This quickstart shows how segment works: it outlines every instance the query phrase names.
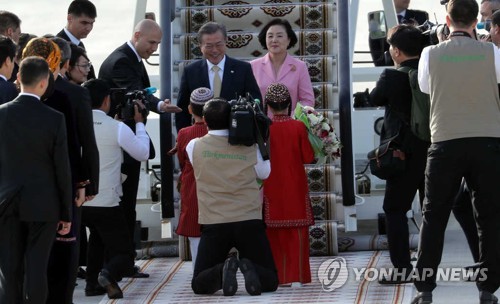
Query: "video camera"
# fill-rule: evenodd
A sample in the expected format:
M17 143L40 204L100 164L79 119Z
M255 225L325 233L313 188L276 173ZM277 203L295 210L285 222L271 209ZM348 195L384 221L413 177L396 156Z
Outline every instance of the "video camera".
M441 35L445 37L446 37L450 34L450 30L446 24L435 24L427 20L426 22L419 26L417 27L422 31L424 38L424 47L430 45L435 45L439 43L439 36Z
M260 107L260 100L254 99L248 92L245 97L239 97L238 100L229 100L231 107L230 120L228 142L232 145L240 145L251 146L257 143L264 159L264 160L269 159L269 152L266 145L264 143L269 139L269 127L272 122L262 111Z
M149 102L147 96L151 95L156 92L156 88L152 87L147 88L142 90L137 90L127 91L127 89L121 88L117 88L111 89L111 110L114 112L109 114L118 114L118 117L122 120L133 120L135 113L134 105L136 105L137 101L141 101L144 106L145 107L141 109L139 106L139 110L144 118L144 119L148 116L149 112L148 108Z

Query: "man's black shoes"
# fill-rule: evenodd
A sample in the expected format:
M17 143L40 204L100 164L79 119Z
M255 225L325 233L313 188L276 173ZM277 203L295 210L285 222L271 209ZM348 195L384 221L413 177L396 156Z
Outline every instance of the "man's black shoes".
M128 272L128 273L124 275L124 277L133 278L148 278L151 276L147 273L141 272L139 267L135 265L134 266L132 270L132 273Z
M134 274L130 277L133 278L148 278L151 276L147 273L141 272L139 267L135 265L134 266Z
M77 273L77 278L84 279L86 279L86 270L81 267L79 267Z
M238 285L236 277L236 273L238 269L238 258L234 255L230 255L225 261L222 272L222 287L224 296L233 296L236 292L238 288Z
M99 285L100 285L105 289L108 296L108 298L113 299L123 298L123 292L107 270L103 269L99 274L98 279Z
M244 276L245 282L246 291L251 295L260 295L262 291L260 280L253 264L251 261L243 257L239 262L239 267Z
M419 292L413 299L411 303L412 304L432 304L432 292Z
M96 296L103 295L106 293L106 289L102 287L97 283L95 283L87 282L85 289L85 296L89 296L88 297L92 296Z

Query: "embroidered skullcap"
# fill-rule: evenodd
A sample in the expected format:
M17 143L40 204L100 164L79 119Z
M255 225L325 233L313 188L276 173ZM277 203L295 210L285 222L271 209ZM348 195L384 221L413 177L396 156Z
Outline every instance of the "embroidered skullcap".
M269 85L266 91L265 98L265 102L268 103L290 103L291 101L290 93L289 93L288 89L284 84L280 83L274 83L270 85Z
M30 40L23 51L23 58L31 56L37 56L41 57L46 60L50 69L52 73L59 67L61 59L61 53L59 47L51 40L47 38L35 38Z
M203 87L196 89L191 93L190 98L190 102L194 104L201 105L203 105L208 101L214 97L213 93L210 89Z

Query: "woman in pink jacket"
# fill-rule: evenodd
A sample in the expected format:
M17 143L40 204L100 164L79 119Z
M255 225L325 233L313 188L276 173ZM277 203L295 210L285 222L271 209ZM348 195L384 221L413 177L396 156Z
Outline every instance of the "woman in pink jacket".
M291 96L292 104L292 114L298 101L303 105L308 105L314 107L314 96L310 78L306 64L302 61L291 56L287 51L296 44L298 40L296 35L288 21L283 19L272 19L261 31L258 36L259 41L264 49L269 50L266 55L251 62L253 73L259 86L262 96L264 96L269 85L273 83L281 83L287 86ZM272 113L267 114L272 118Z

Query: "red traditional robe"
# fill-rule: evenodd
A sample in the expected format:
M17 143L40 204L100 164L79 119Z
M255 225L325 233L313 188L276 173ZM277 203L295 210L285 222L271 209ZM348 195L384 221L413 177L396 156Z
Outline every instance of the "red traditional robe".
M197 237L201 236L200 227L198 223L198 202L196 192L196 185L193 168L187 155L186 148L187 145L192 139L204 136L208 133L205 123L201 122L198 122L191 126L181 129L178 134L177 141L177 154L181 170L181 175L180 179L181 183L180 195L181 199L180 206L180 214L178 226L175 233L188 237Z
M314 153L308 138L308 134L305 126L302 122L294 120L289 115L278 115L273 117L273 123L270 128L270 150L271 172L269 177L264 182L264 218L267 225L267 232L278 273L280 284L295 282L307 283L311 281L311 277L309 261L309 238L308 227L314 223L312 209L308 193L308 187L304 164L314 161Z

